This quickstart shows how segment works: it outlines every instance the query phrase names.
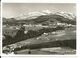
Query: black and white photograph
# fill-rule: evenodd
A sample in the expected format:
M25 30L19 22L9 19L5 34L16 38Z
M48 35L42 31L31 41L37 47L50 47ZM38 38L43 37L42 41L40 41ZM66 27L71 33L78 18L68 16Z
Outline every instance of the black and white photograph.
M74 3L3 3L2 12L2 24L3 22L2 27L2 53L8 55L23 55L21 54L26 55L75 55L76 53L76 4Z

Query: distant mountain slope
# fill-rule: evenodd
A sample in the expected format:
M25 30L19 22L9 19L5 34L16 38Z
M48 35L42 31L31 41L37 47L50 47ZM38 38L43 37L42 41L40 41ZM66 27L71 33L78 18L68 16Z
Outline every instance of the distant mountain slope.
M76 16L71 13L66 13L62 12L52 13L48 11L48 13L44 12L40 13L42 12L37 12L29 13L29 15L27 17L26 15L20 18L11 18L9 19L3 18L3 23L7 22L10 23L20 23L33 24L52 24L56 22L64 23L71 24L76 24Z
M48 15L40 16L32 21L36 22L34 23L45 23L45 22L49 23L54 22L52 23L57 22L66 23L71 24L75 24L77 22L75 21L76 19L71 20L71 19L63 17L64 16L57 15L51 14L53 15Z
M49 14L51 15L42 15L34 19L26 20L28 19L22 20L18 20L18 22L24 22L30 24L52 24L56 22L64 23L71 24L76 24L76 19L75 18L73 19L66 18L63 16L58 15L54 14Z

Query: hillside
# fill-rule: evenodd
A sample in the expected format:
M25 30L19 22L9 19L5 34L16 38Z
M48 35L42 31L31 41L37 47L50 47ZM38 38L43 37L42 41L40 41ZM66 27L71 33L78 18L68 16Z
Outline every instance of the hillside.
M60 13L57 13L53 14L47 14L45 15L41 14L43 15L39 14L41 15L37 14L39 15L35 14L38 16L34 16L37 18L33 18L33 14L31 18L31 20L29 17L25 16L26 17L22 19L18 18L20 19L14 18L7 18L9 19L3 18L3 24L7 23L8 24L12 23L15 24L13 23L22 24L20 23L29 24L46 24L44 25L48 24L47 25L51 24L55 24L57 22L64 23L71 24L75 25L76 23L76 17L71 15L71 14L68 13L64 14ZM29 15L28 14L28 16L29 16Z

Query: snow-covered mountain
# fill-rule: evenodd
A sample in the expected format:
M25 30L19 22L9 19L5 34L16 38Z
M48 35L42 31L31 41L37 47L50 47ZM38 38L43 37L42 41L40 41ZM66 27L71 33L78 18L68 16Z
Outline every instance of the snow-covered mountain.
M10 20L6 20L4 19L6 18L3 18L3 22L6 23L8 22L7 21L9 22L8 23L13 23L11 22L16 23L21 23L34 24L52 24L58 22L70 24L74 24L75 26L76 22L76 16L71 13L65 12L53 12L48 10L44 10L42 11L30 12L28 13L15 18L10 18Z
M66 12L57 12L54 14L59 15L65 17L63 18L74 19L75 17L76 16L72 13Z
M42 11L30 12L27 14L23 14L20 16L15 18L18 20L27 19L34 19L42 15L46 15L50 14L50 11L46 10L47 11Z
M26 14L23 14L15 18L18 20L23 20L28 19L26 20L34 19L40 16L45 15L51 15L51 14L63 16L65 18L72 19L72 21L75 17L75 15L71 13L67 12L54 12L47 10L42 10L44 11L40 11L30 12Z

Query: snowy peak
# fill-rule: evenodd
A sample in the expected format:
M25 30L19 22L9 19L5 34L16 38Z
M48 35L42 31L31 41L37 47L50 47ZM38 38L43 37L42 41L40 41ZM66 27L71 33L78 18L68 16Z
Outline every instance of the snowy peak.
M45 13L39 12L31 12L27 14L31 16L36 16L45 15Z
M52 12L48 10L43 10L42 12L46 14L51 14Z
M30 12L26 14L20 15L22 16L17 17L17 19L34 19L42 15L46 15L46 13L37 11L35 12Z
M75 17L76 16L71 13L65 12L57 12L55 13L51 11L47 10L44 10L40 11L30 12L26 14L23 14L15 19L19 20L23 20L28 19L26 20L34 19L40 16L45 15L50 15L50 14L63 16L65 18L72 19L72 21Z
M71 13L63 12L57 12L54 14L59 15L65 17L63 18L74 19L75 17L75 15Z

